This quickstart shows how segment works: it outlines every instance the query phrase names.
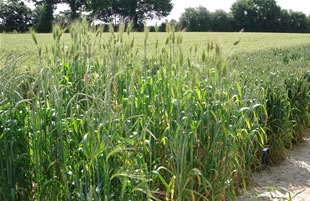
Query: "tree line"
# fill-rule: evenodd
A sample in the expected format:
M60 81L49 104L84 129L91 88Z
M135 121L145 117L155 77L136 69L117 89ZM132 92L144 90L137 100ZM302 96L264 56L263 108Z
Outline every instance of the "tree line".
M160 19L169 15L173 7L171 0L0 0L0 31L13 32L11 31L24 32L33 27L37 32L51 32L53 24L58 23L62 25L68 25L73 21L80 19L83 17L89 19L89 21L95 19L104 23L112 23L115 25L122 23L132 23L137 30L142 30L144 25L144 21L154 19L155 17ZM56 6L61 3L66 4L69 8L68 10L56 15L54 13ZM35 7L34 9L30 9L25 3L25 1L32 3Z
M275 0L237 0L232 6L230 12L226 12L222 10L218 10L214 12L209 12L205 7L191 8L186 8L179 20L179 28L188 31L215 31L226 32L244 30L248 32L286 32L303 33L310 32L310 17L301 12L297 12L290 10L281 9L281 7L277 4Z
M145 20L160 19L168 16L173 8L172 0L27 0L35 5L35 9L31 9L23 2L26 0L0 0L0 32L10 32L14 31L21 32L27 32L29 28L33 28L38 32L50 32L52 28L53 24L57 23L67 27L73 21L84 17L89 19L89 21L95 19L107 25L111 23L116 26L121 23L132 23L136 31L142 31ZM186 8L179 19L170 21L175 27L177 31L205 32L209 31L220 32L230 32L242 30L249 32L279 32L310 33L310 17L303 13L290 10L283 9L277 4L275 0L236 0L233 4L230 11L218 10L214 12L210 12L207 8L201 6L194 8ZM56 15L54 13L57 4L64 3L68 5L69 9ZM165 31L165 26L168 22L164 22L159 26L158 31ZM155 31L157 28L151 27L150 31Z

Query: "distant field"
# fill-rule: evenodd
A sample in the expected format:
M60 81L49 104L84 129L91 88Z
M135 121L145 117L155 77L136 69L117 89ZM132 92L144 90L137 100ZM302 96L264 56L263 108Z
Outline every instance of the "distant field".
M217 42L222 48L224 54L228 56L232 54L246 52L251 52L260 50L264 50L272 48L283 48L310 44L310 34L295 34L273 33L197 33L176 33L176 36L183 36L183 42L184 50L187 50L191 47L195 47L197 44L197 49L200 50L204 49L210 41ZM32 56L36 55L37 51L34 43L30 34L0 34L1 41L0 46L1 46L0 51L1 55L13 54L15 55ZM149 51L155 48L155 44L156 38L158 38L159 44L159 48L163 45L168 34L166 33L149 33L148 47ZM37 37L39 45L44 48L52 44L52 34L37 34ZM134 47L141 50L145 36L145 33L131 33L128 39L135 38L135 43ZM70 34L64 34L62 37L64 45L70 40ZM235 47L233 44L240 39L240 42ZM108 38L110 34L106 33L106 37Z

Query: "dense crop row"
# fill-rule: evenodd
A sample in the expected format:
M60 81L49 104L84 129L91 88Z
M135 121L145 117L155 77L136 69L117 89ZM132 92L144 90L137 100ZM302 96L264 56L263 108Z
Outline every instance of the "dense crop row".
M91 31L88 26L79 24L72 27L70 45L61 42L62 31L56 27L53 33L54 44L51 49L42 49L35 36L33 38L38 48L39 67L29 72L19 68L20 60L5 58L5 65L1 67L1 81L0 124L0 196L1 200L224 200L245 189L250 171L262 166L262 154L261 149L265 146L270 146L269 163L275 163L283 158L285 150L294 141L300 141L302 129L307 125L308 116L306 109L309 103L309 73L304 70L288 69L291 58L287 62L281 70L274 67L252 68L250 59L235 57L228 62L222 55L219 46L210 42L200 54L194 46L185 56L181 36L169 31L164 46L158 46L159 37L155 42L154 53L149 54L148 45L148 31L145 32L144 49L136 50L134 40L130 35L130 30L124 31L122 26L119 33L111 32L108 38L98 29L95 40L91 39ZM284 61L281 50L275 50L274 57Z

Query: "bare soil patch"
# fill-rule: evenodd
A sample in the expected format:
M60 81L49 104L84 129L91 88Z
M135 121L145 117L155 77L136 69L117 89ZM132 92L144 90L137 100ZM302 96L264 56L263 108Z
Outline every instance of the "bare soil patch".
M310 201L310 129L306 129L305 134L304 141L294 146L288 153L287 159L277 166L268 166L262 171L253 173L250 179L247 191L245 195L239 197L238 201L285 201L289 200L298 201Z

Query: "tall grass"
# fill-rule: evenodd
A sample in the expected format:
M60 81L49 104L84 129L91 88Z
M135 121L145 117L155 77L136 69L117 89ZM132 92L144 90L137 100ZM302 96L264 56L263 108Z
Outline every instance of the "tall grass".
M268 141L265 145L270 148L269 159L269 164L277 164L285 158L287 149L291 147L293 143L302 141L303 134L303 130L309 123L309 114L307 110L309 103L309 80L307 80L309 61L309 48L304 46L294 48L284 49L277 48L270 51L260 52L260 57L255 56L259 53L252 53L240 56L235 56L231 65L238 67L242 73L240 79L247 84L251 83L255 85L255 88L260 88L261 93L256 93L252 96L264 102L265 108L268 115L265 124L264 129L268 136ZM262 66L257 69L256 66Z
M1 69L1 77L10 79L0 84L2 100L0 106L1 117L0 142L2 147L0 165L1 182L0 187L0 200L214 200L232 199L239 193L246 189L246 182L250 172L262 165L262 147L270 145L270 161L277 161L286 149L278 149L279 146L286 148L294 140L300 140L302 128L307 125L306 107L309 103L309 84L302 73L292 78L285 68L275 75L286 78L285 82L275 85L268 83L276 83L273 73L268 80L254 76L256 69L243 70L241 61L236 60L233 65L223 56L220 46L210 41L203 52L199 52L197 46L187 48L182 45L182 36L175 33L172 27L167 27L168 31L164 46L160 47L156 38L154 49L149 49L148 28L145 28L144 49L135 50L135 39L130 31L130 26L121 26L117 34L110 26L110 36L104 35L102 29L94 30L84 23L71 26L71 42L61 41L63 30L56 26L53 33L53 46L49 49L39 44L34 33L32 37L37 46L40 65L29 72L18 69L18 61L8 60Z

